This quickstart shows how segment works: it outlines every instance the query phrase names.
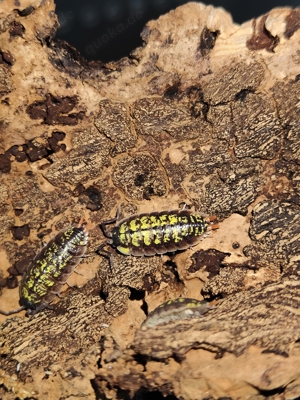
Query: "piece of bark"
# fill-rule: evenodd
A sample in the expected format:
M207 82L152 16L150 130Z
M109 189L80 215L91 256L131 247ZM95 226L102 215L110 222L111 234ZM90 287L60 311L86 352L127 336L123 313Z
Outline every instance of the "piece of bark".
M0 13L0 83L1 109L0 142L1 276L1 309L9 310L17 307L19 296L15 278L22 274L36 251L59 230L84 218L90 231L89 256L77 268L83 275L70 277L71 288L53 306L54 310L44 310L28 320L24 315L1 317L0 397L5 399L82 397L93 398L144 398L149 391L186 399L243 398L260 399L278 394L287 399L300 397L299 354L299 200L299 117L298 108L300 83L299 10L286 8L272 10L264 16L238 26L224 10L191 2L147 24L142 33L144 46L133 51L131 57L104 65L99 62L88 63L65 42L53 43L53 37L58 26L53 2L3 0ZM219 218L220 228L194 248L176 254L147 258L126 257L114 252L115 266L112 272L107 259L92 253L105 240L98 223L113 216L120 204L122 216L178 207L182 201ZM167 299L181 296L201 298L201 294L208 299L216 299L216 308L200 319L175 322L149 329L139 328L147 313Z

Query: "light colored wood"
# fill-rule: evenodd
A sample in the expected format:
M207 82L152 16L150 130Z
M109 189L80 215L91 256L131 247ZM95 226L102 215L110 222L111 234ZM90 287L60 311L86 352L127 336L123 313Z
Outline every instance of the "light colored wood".
M84 276L71 276L69 288L53 306L55 310L46 310L29 319L22 313L13 317L0 316L0 397L4 399L83 397L93 399L102 395L114 399L122 393L133 395L141 390L156 390L188 400L228 397L260 400L263 395L283 393L286 399L300 397L299 334L299 184L300 142L299 131L300 53L299 9L278 8L263 16L240 25L234 24L226 10L191 2L147 24L142 33L144 46L133 51L131 57L107 64L87 63L69 46L52 42L58 23L53 2L3 0L0 12L0 46L2 61L0 65L1 122L0 135L0 205L1 309L10 310L18 307L18 288L11 289L34 255L57 231L84 218L91 235L86 257L77 269ZM114 217L119 205L123 217L138 213L178 208L181 202L218 218L219 228L192 249L180 253L148 258L128 257L115 253L113 272L109 267L108 260L92 253L105 239L99 227L101 221ZM202 294L208 299L214 299L215 308L202 318L175 322L149 329L139 329L146 313L167 300L181 296L202 299ZM24 17L19 12L30 6L34 8Z

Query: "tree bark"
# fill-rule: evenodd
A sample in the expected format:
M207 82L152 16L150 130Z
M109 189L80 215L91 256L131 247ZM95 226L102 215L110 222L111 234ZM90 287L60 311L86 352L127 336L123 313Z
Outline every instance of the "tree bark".
M0 13L0 84L1 108L0 149L1 264L0 268L1 308L8 311L19 306L18 282L36 251L58 231L85 218L90 235L87 257L70 279L71 288L66 288L51 310L45 310L27 319L24 311L16 316L0 317L0 397L6 399L83 397L93 399L144 398L149 391L186 400L228 398L260 399L281 394L280 398L291 399L300 396L299 272L300 218L299 210L300 178L299 96L300 90L300 10L287 8L275 9L261 17L240 25L234 24L226 10L191 2L147 24L142 33L144 46L133 51L130 57L104 65L99 62L87 63L68 43L52 41L58 26L53 1L13 1L3 0ZM174 254L143 258L120 255L114 249L114 269L110 268L108 259L95 254L95 250L105 239L98 224L114 216L119 205L122 218L136 213L176 209L181 202L218 218L220 227L194 248ZM202 317L166 323L153 328L140 327L147 313L168 299L179 297L203 298L217 306Z

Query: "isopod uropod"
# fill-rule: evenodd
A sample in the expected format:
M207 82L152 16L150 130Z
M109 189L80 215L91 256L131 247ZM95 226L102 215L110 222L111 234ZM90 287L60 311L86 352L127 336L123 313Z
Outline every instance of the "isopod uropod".
M186 209L160 212L145 213L128 217L119 221L119 207L115 218L104 221L100 224L101 228L108 239L98 247L97 252L109 257L111 265L113 265L113 256L110 252L102 249L108 244L117 248L122 254L138 256L153 256L157 254L163 254L186 249L195 245L213 229L217 229L218 225L211 222L215 220L215 216L206 217ZM106 229L106 225L116 222L116 226L109 233Z
M210 310L214 308L214 306L210 306L208 302L189 298L178 298L173 300L170 300L160 305L153 311L147 316L146 320L142 323L142 327L152 327L172 321L177 320L181 320L201 317Z
M77 227L69 227L56 234L42 249L34 258L24 274L20 284L20 307L7 312L0 309L0 314L10 315L26 309L26 316L33 315L45 308L50 308L49 305L60 292L63 286L72 272L80 262L85 253L88 240L88 233L85 228L86 223L82 223Z

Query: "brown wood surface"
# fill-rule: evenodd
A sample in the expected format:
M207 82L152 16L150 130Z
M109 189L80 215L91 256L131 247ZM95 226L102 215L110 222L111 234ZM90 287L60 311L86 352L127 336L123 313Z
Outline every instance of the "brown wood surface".
M87 63L69 44L52 41L58 26L53 1L3 0L0 7L0 220L0 309L11 310L19 305L18 281L36 252L59 230L84 218L90 233L88 255L77 268L82 275L73 274L60 299L53 304L54 310L45 310L28 319L23 311L16 316L0 317L0 399L46 398L141 399L150 391L186 400L227 398L238 399L293 399L300 396L299 240L300 146L299 128L300 74L300 10L287 8L275 9L261 17L240 25L234 24L226 10L191 2L147 24L142 33L144 46L133 51L130 57L104 65L99 62ZM111 270L107 259L94 252L105 239L99 227L101 221L114 217L119 205L122 218L136 213L176 209L183 202L207 214L217 216L220 227L194 248L161 257L136 258L114 253L115 267ZM181 296L211 300L217 306L202 318L172 322L153 328L139 328L147 313L164 301Z

